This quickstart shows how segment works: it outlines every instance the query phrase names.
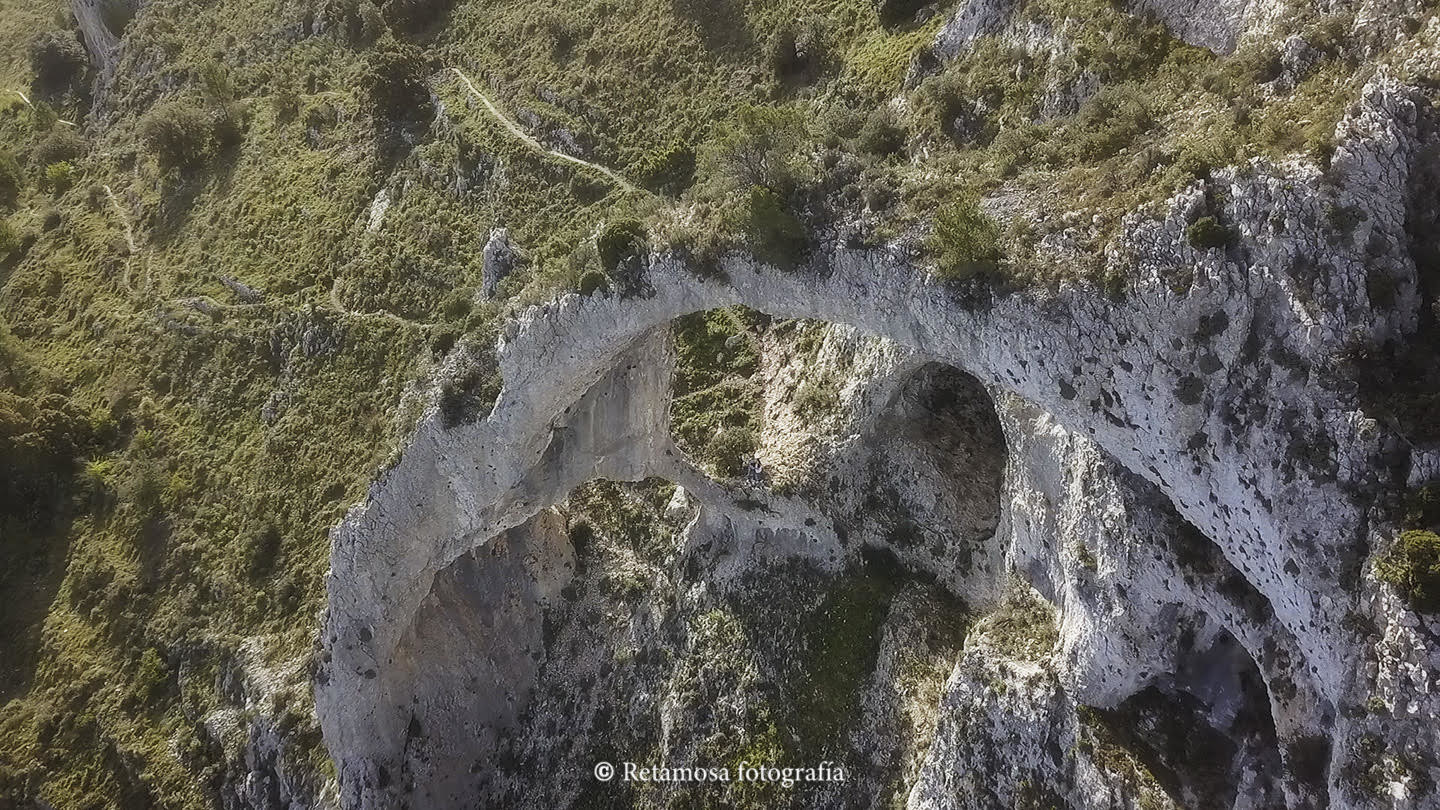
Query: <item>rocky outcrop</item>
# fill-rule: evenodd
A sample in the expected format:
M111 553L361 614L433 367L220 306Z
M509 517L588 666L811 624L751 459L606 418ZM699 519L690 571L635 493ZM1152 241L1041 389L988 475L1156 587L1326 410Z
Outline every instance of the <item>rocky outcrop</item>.
M938 730L910 798L912 807L971 806L956 769L1008 774L1010 787L972 799L981 806L1012 806L1022 783L1085 808L1151 794L1092 790L1139 765L1065 746L1146 751L1144 769L1171 800L1204 806L1435 807L1422 787L1440 777L1434 746L1436 648L1425 624L1369 573L1388 523L1376 499L1405 485L1420 451L1365 413L1337 358L1356 347L1404 338L1415 330L1420 300L1407 247L1407 180L1419 111L1403 89L1380 79L1344 123L1331 171L1256 161L1184 190L1158 214L1136 212L1104 257L1113 276L1129 280L1109 296L1088 286L980 297L936 281L893 252L827 249L808 271L788 274L731 256L721 278L696 276L674 255L651 256L643 297L573 296L530 310L505 330L498 349L503 390L480 421L452 426L433 408L398 461L335 533L317 706L346 807L393 807L424 785L426 807L462 806L490 762L477 754L473 712L508 712L524 695L490 699L448 676L462 646L419 644L456 561L534 521L588 480L667 478L731 519L694 525L713 543L742 542L835 565L854 550L844 520L823 520L822 499L713 482L674 448L668 434L669 322L690 313L739 303L775 316L841 323L901 348L853 390L902 392L927 365L971 374L994 401L1007 449L999 515L989 529L980 511L970 521L990 538L965 560L941 550L902 557L980 611L1007 610L1004 594L1032 589L1055 609L1054 644L1022 655L967 645L940 703ZM903 448L880 477L915 496L947 461ZM1351 777L1354 757L1402 756L1409 776L1374 786ZM1200 216L1212 216L1234 236L1225 248L1194 248L1185 231ZM1198 769L1183 743L1215 740L1213 761ZM1381 755L1357 744L1381 730L1404 750ZM939 493L909 499L955 515ZM841 459L856 443L829 441L827 452ZM1189 718L1176 729L1161 728L1162 718ZM521 660L496 672L523 674ZM836 491L855 491L841 472Z

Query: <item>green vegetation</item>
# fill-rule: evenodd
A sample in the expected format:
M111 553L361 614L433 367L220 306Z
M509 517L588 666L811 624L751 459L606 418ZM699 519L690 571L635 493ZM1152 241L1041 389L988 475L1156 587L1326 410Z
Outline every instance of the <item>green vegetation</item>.
M1302 23L1323 58L1291 88L1254 89L1277 71L1274 47L1261 43L1223 59L1184 45L1148 22L1100 0L1040 0L1021 9L1076 47L1036 56L989 36L912 89L901 84L946 15L916 25L913 2L751 2L548 0L268 3L106 4L105 25L126 36L100 115L90 108L93 71L64 2L9 3L0 23L0 289L0 537L6 664L0 675L0 805L208 807L221 756L197 731L205 714L229 702L214 686L245 640L255 639L275 662L311 655L332 527L414 422L402 393L447 353L486 343L502 317L565 289L633 291L622 268L643 250L676 244L704 262L740 245L781 269L801 266L814 235L866 206L877 224L868 244L934 229L929 247L946 278L1025 273L1025 249L1039 234L986 219L975 196L995 192L1044 199L1055 212L1084 209L1105 222L1252 155L1307 154L1325 166L1336 121L1360 89L1346 19L1319 16ZM681 448L723 475L739 475L757 440L760 419L754 313L721 310L681 321L673 428ZM497 122L445 68L458 66L539 142L613 168L664 199L598 182L592 171L534 151ZM485 354L441 391L441 411L454 425L484 415L500 384ZM487 302L476 298L487 232L505 226L529 257ZM804 409L826 408L832 393L819 381L795 396ZM391 204L372 230L371 203L384 190ZM308 729L297 729L308 758L324 758ZM839 700L816 702L820 716L839 716ZM221 275L258 292L242 298Z
M1221 223L1213 216L1208 215L1198 219L1187 228L1186 237L1189 244L1193 247L1200 250L1208 250L1226 247L1233 240L1233 235L1230 229Z
M934 229L929 242L929 248L936 258L938 275L948 280L962 280L995 273L1001 259L998 230L993 222L980 208L976 199L965 197L952 202L940 210L936 216Z
M1043 601L1024 584L1014 580L1000 609L986 617L980 627L997 650L1008 657L1026 660L1040 660L1049 656L1058 640L1057 620L1054 607Z
M73 31L47 31L35 39L30 48L30 60L37 86L49 93L65 89L88 68L88 59L83 46Z
M640 185L658 193L677 197L694 184L697 162L696 152L689 144L676 140L666 147L660 149L647 151L633 170L633 176Z
M216 130L210 116L194 100L176 100L163 103L151 110L141 122L141 137L146 148L163 168L194 168L202 165L210 159L217 149Z
M0 206L14 206L24 186L24 178L18 163L10 152L5 150L0 150Z
M644 227L639 221L632 219L623 219L615 222L606 223L596 240L596 248L602 270L612 278L621 280L623 291L632 292L638 287L642 268L641 263L648 249L648 236Z
M1380 578L1396 587L1416 611L1427 613L1440 612L1440 537L1433 530L1405 530L1389 552L1377 562L1376 571Z
M793 269L803 260L808 242L803 224L787 207L783 199L768 187L757 185L752 186L748 197L739 214L740 223L739 228L757 259L783 270Z
M801 639L804 663L796 674L802 681L795 685L793 714L789 718L798 738L798 761L820 761L846 743L845 733L859 711L861 694L867 677L873 671L879 648L882 625L902 581L896 571L869 566L863 570L837 580L814 611L801 618Z
M758 344L752 332L764 316L741 307L697 313L677 320L674 327L677 363L673 384L674 398L671 409L672 431L679 447L723 477L736 477L743 471L744 461L756 450L760 423L758 382L753 379L759 368Z

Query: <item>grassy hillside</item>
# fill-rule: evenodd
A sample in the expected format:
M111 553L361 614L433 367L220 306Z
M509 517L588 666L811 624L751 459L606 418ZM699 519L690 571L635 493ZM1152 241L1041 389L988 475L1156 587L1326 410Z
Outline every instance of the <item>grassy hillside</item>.
M455 2L432 0L153 0L140 9L109 0L101 18L122 43L104 71L81 46L67 3L0 0L0 392L0 807L42 799L59 808L209 807L226 757L203 733L205 716L228 701L219 683L243 641L255 638L276 662L310 655L322 605L329 531L414 423L417 387L458 339L484 334L511 310L570 288L621 284L615 228L705 257L739 244L784 267L801 263L814 236L868 210L866 239L907 238L953 276L1045 277L1025 260L1036 226L992 221L976 207L977 194L1045 189L1048 210L1086 209L1112 227L1122 212L1246 156L1302 154L1324 161L1335 122L1359 86L1349 18L1298 16L1294 26L1319 42L1317 63L1289 89L1258 89L1276 67L1275 46L1259 43L1223 59L1175 41L1161 28L1098 0L1034 0L1020 12L1060 47L988 36L952 65L904 80L950 8L920 22L883 21L870 0L638 0ZM541 144L613 168L642 187L628 192L599 173L530 149L484 109L448 68L458 68ZM483 249L494 227L505 227L525 256L494 302L478 300ZM391 201L382 218L371 214L381 191ZM936 236L927 236L935 210L947 211Z

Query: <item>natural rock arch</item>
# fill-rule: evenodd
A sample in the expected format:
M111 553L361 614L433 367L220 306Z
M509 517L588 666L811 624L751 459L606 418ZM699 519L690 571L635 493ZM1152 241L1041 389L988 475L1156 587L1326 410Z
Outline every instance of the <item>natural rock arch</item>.
M1181 249L1195 276L1188 291L1175 293L1158 266L1122 306L1082 289L998 297L978 307L888 253L839 250L828 256L826 275L784 274L739 259L726 264L724 280L699 278L673 256L653 259L644 295L630 298L570 296L527 312L503 334L499 354L504 386L488 419L447 430L437 412L426 415L400 460L373 486L370 499L334 533L326 658L316 698L328 746L339 764L345 793L363 807L404 737L409 714L393 700L406 692L391 656L436 573L468 550L524 522L592 477L634 481L674 466L662 408L668 378L661 332L678 316L722 306L745 305L769 314L847 324L910 348L920 358L950 364L1037 406L1164 491L1183 517L1219 544L1224 556L1267 602L1278 628L1301 642L1279 675L1294 684L1272 707L1282 740L1301 737L1324 725L1350 676L1345 652L1353 646L1340 620L1348 607L1333 597L1353 590L1334 567L1295 562L1353 555L1362 512L1345 490L1344 472L1382 449L1379 435L1301 378L1277 379L1257 351L1283 347L1300 356L1323 356L1353 330L1382 334L1390 325L1369 310L1359 289L1350 290L1317 322L1298 322L1286 278ZM1297 469L1287 456L1297 429L1332 437L1335 462L1323 471ZM1252 426L1241 434L1230 421L1236 407L1252 408Z

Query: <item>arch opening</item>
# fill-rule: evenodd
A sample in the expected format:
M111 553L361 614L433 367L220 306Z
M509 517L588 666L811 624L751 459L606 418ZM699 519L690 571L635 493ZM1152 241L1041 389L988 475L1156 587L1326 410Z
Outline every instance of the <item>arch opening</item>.
M585 807L586 791L606 787L605 801L626 801L622 792L580 777L597 761L703 764L734 769L741 760L770 764L832 763L847 770L847 782L807 785L802 803L820 805L865 794L875 803L903 801L937 725L933 707L963 643L968 611L959 596L975 577L994 577L994 567L977 568L999 525L1006 444L989 395L977 381L955 368L898 354L884 360L888 372L837 388L829 415L799 414L792 394L756 404L758 440L732 475L721 474L708 459L677 450L663 476L630 482L595 479L576 487L562 501L463 555L439 574L394 652L410 694L391 695L409 714L399 766L383 775L389 789L421 806ZM780 375L799 361L793 344L814 329L824 350L863 363L892 350L881 342L835 326L757 321L755 374ZM697 789L717 801L763 803L790 795L786 789L729 784ZM643 788L658 804L692 794L694 784ZM801 470L776 450L802 444L812 449ZM685 373L686 349L679 334L677 379ZM797 416L814 426L803 441L795 435Z

